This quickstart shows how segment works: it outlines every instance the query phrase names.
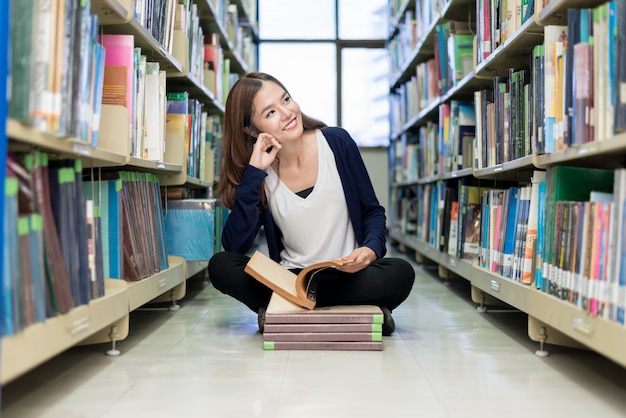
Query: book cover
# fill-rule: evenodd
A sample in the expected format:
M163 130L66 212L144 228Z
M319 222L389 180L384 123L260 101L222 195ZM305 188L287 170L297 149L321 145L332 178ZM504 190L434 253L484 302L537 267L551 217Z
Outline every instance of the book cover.
M545 229L545 217L546 195L546 181L544 180L538 183L537 214L538 212L537 231L536 246L535 263L534 280L536 288L541 289L543 285L542 280L543 252Z
M439 250L447 254L448 252L448 240L450 233L450 223L451 219L452 207L453 202L457 202L457 208L458 206L458 190L456 187L452 187L451 182L447 182L444 194L444 205L442 221L442 232L440 236L439 245Z
M346 305L326 307L316 307L313 309L304 308L290 301L277 292L273 292L268 305L265 317L265 322L266 326L270 324L370 324L383 324L383 315L382 311L379 307L372 305Z
M522 266L522 283L529 284L532 282L532 277L533 263L535 251L535 247L538 231L538 216L539 183L545 181L545 171L535 170L531 182L531 191L527 231L525 241L525 245Z
M315 274L322 270L335 267L344 264L341 259L329 260L313 264L305 268L297 275L282 266L257 250L249 260L244 270L254 278L293 303L312 310L315 306L316 300L317 284L315 278Z
M521 276L522 264L524 253L525 241L528 225L528 219L530 206L531 186L525 186L520 188L520 197L517 228L513 264L513 279L517 281L521 281Z
M586 218L587 214L586 209L587 207L586 202L575 202L574 212L576 217L575 230L574 234L575 238L573 253L570 270L571 272L570 284L571 282L569 300L574 306L580 306L580 302L582 282L582 261L584 258L584 254L586 234Z
M20 299L18 298L19 280L19 251L17 222L18 216L18 179L8 166L7 171L4 188L3 227L3 242L2 281L2 335L14 335L19 329L17 313L20 305Z
M465 76L473 71L473 52L474 34L453 34L448 39L447 46L448 58L448 84L449 88L456 86Z
M571 70L565 72L565 88L564 105L566 113L566 119L564 143L571 145L576 143L576 132L573 125L574 103L574 98L573 91L575 87L574 70L574 51L573 46L580 42L580 9L570 8L567 11L568 40L566 58L566 67Z
M382 341L382 332L305 332L301 331L293 332L287 332L275 333L264 330L263 335L263 341L280 342L378 342Z
M611 221L611 235L609 244L611 253L613 256L607 268L607 277L610 294L611 307L608 319L617 320L617 313L620 302L619 298L620 290L620 279L622 274L621 267L621 258L623 242L622 241L621 232L623 228L623 214L621 208L623 208L626 197L626 169L621 168L614 170L614 189L613 193L614 197L613 211Z
M29 122L31 78L32 68L34 63L33 50L34 45L33 42L35 20L33 14L35 0L25 0L11 3L10 31L11 35L10 62L11 67L10 72L11 76L10 81L11 99L8 103L9 116L14 119L24 122Z
M103 104L122 105L131 111L133 107L133 101L134 57L134 36L123 34L103 34L99 36L99 41L106 50L105 57L104 85L103 94Z
M451 204L449 224L448 249L447 253L452 256L456 256L458 243L458 230L459 202L453 201Z
M545 48L543 44L533 47L533 61L532 84L533 88L532 134L531 146L533 151L538 154L542 154L545 152L544 127L544 105L545 99L544 95L545 81L545 73L544 69L545 63Z
M64 262L58 230L54 218L52 207L52 201L50 193L50 187L48 171L48 158L47 154L37 151L33 151L30 155L33 161L32 179L36 197L35 202L39 212L42 216L43 224L46 271L51 280L56 296L59 313L66 313L74 306L72 298L70 283L67 268Z
M505 277L511 278L512 276L513 261L515 244L515 234L517 222L519 205L518 206L520 190L518 186L509 188L507 207L508 207L506 221L503 250L502 259L502 267L501 274Z
M284 342L264 341L263 349L268 351L277 350L342 350L365 351L383 351L383 342L358 342L353 341L339 342L318 342L314 341L310 342Z
M559 84L558 76L559 72L557 66L557 49L562 49L563 43L567 37L567 26L553 25L544 26L544 43L545 47L544 52L544 124L544 152L555 152L558 134L556 125L558 117L557 112L559 101L557 93Z
M382 333L382 324L376 323L325 323L317 324L313 323L309 324L305 323L291 324L269 324L267 322L264 326L264 333Z

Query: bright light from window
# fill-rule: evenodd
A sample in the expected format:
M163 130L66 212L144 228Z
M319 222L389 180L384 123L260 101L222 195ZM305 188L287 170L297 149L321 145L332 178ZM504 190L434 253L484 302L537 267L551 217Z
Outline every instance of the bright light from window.
M388 4L387 0L368 1L358 0L338 0L339 8L339 39L386 39L388 35Z
M259 0L259 34L261 39L335 39L335 0Z
M310 116L321 120L329 125L336 125L337 121L336 116L337 111L336 98L337 87L336 80L336 56L334 44L328 43L261 43L259 47L259 70L271 74L281 81L289 91L295 101L300 105L302 112Z
M344 48L342 52L342 126L350 132L360 146L387 146L389 142L389 103L388 99L389 89L388 83L389 61L386 49L356 48Z

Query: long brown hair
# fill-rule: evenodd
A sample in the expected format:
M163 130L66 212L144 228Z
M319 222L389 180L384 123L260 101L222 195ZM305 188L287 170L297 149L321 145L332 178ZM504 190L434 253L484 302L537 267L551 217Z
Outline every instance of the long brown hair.
M252 122L252 117L254 110L253 101L264 82L272 82L281 87L284 91L288 92L284 85L274 77L266 73L258 72L250 72L238 79L232 87L226 99L221 151L223 156L218 186L218 192L222 205L228 208L232 208L235 202L235 188L240 182L249 161L256 138L248 133L257 131ZM327 125L302 113L303 125L305 131L324 129ZM261 189L261 203L265 205L265 196L263 183Z

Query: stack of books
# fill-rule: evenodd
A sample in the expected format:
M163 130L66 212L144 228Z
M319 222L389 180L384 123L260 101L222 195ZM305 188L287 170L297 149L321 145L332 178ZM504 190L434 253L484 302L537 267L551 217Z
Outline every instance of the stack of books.
M303 308L291 302L274 291L266 312L263 334L263 346L265 350L362 350L379 351L383 349L382 335L383 313L379 307L370 305L319 307L312 309Z

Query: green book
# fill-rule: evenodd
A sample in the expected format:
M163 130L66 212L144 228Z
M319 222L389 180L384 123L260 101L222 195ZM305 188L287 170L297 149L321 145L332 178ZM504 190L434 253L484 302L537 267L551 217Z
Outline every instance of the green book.
M589 201L590 191L613 192L614 170L565 166L548 167L546 174L546 196L543 250L541 255L537 254L542 258L537 260L537 265L542 265L542 290L551 293L550 272L549 264L552 258L555 218L556 201Z

